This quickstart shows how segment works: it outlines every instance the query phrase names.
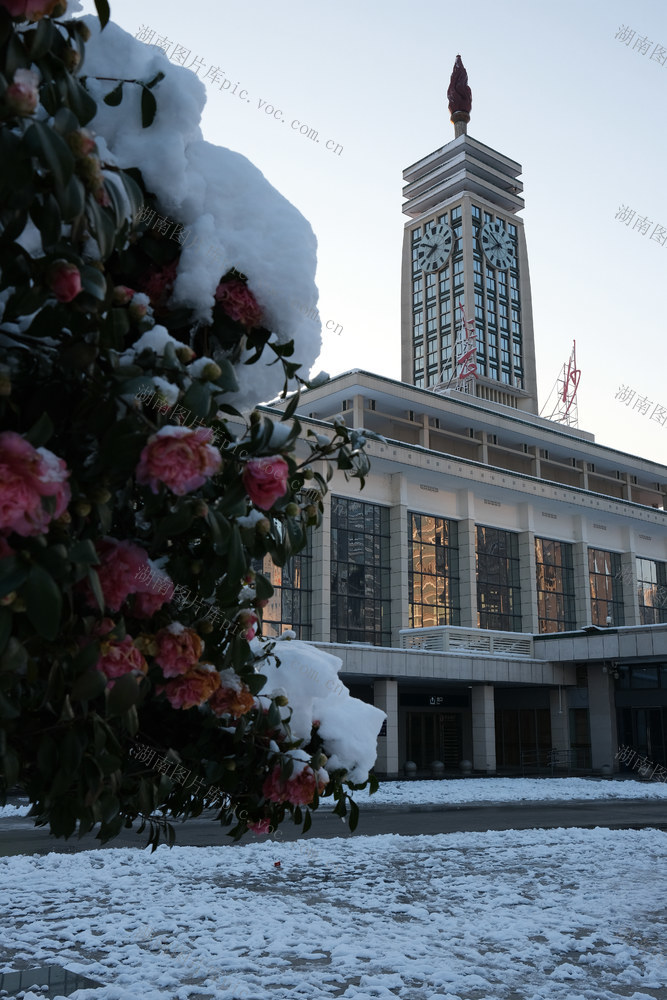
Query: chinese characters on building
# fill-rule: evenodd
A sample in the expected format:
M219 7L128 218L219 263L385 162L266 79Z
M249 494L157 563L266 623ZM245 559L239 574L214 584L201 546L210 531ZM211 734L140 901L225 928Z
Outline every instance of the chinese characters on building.
M631 390L629 386L621 384L614 398L628 407L636 396L632 409L637 411L642 415L647 415L652 408L649 419L657 422L660 426L664 426L667 421L667 407L660 404L655 404L645 396L637 395L635 390Z

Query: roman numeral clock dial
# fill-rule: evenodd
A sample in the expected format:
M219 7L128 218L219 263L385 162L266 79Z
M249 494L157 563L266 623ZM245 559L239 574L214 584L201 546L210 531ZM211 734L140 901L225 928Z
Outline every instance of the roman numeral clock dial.
M501 221L497 220L492 223L486 223L481 230L481 244L486 257L490 264L497 268L506 269L512 264L514 257L514 250L512 241Z
M417 245L417 261L419 266L423 271L430 272L438 270L445 264L450 255L454 238L452 228L444 223L425 228L424 236Z

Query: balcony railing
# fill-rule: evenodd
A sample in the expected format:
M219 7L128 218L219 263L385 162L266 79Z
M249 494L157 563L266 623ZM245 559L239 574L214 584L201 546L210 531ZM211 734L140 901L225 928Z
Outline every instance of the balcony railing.
M442 652L472 652L481 654L533 658L533 636L520 633L468 628L455 626L439 626L425 628L405 629L400 631L401 648L412 649L421 649Z

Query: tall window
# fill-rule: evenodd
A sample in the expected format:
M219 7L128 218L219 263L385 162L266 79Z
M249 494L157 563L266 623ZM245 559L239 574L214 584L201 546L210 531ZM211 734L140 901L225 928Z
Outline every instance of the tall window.
M457 523L437 517L410 513L409 518L410 547L409 554L409 624L413 628L443 625L459 624L460 619L458 569Z
M619 554L589 547L588 552L592 623L602 627L624 625L624 613L622 596L621 559Z
M499 529L477 525L477 547L476 554L477 572L478 624L479 628L516 631L521 631L520 583L519 574L518 539L516 534Z
M640 624L654 624L667 622L667 568L665 563L637 557L637 582L639 602Z
M367 642L376 645L391 645L390 605L389 509L372 503L332 497L331 594L331 637L333 642Z
M576 628L574 594L574 578L572 564L572 545L562 542L539 538L535 538L536 574L539 627L540 634L570 630Z
M268 553L263 560L258 559L254 561L253 568L268 578L275 589L267 604L262 610L262 634L267 637L275 637L288 630L293 629L298 639L311 639L311 554L309 546L289 559L283 567L276 566Z

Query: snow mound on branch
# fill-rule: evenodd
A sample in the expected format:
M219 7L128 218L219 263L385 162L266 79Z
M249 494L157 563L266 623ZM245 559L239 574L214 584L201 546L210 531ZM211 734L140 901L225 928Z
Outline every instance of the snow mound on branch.
M316 239L309 222L276 190L250 161L240 154L204 141L199 125L206 100L206 87L193 71L170 63L163 50L140 42L111 21L101 33L96 17L83 18L92 33L86 51L87 85L98 103L98 111L90 126L95 133L102 158L122 168L140 167L148 189L156 195L165 212L192 231L180 259L173 301L191 306L201 320L210 322L216 288L221 276L234 266L247 276L249 285L263 309L265 324L280 342L295 340L295 356L306 376L321 348L321 323L302 316L302 308L311 308L319 295L314 281L316 266ZM269 367L263 360L256 365L236 367L240 390L225 400L242 409L274 398L283 387L282 366ZM141 86L125 82L122 102L116 108L103 104L103 97L116 87L113 81L94 80L95 76L149 82L161 71L165 77L152 90L158 105L154 122L145 130L141 125Z
M309 741L313 722L320 721L319 733L324 742L324 750L329 758L326 768L329 773L342 768L348 772L347 779L353 783L365 782L377 756L377 737L386 715L380 709L352 697L337 675L343 662L337 657L303 641L284 639L276 643L274 653L259 665L260 672L267 677L267 683L261 692L262 696L272 696L274 692L286 694L292 711L291 730L295 738ZM267 640L254 640L253 649L261 654L266 648Z

